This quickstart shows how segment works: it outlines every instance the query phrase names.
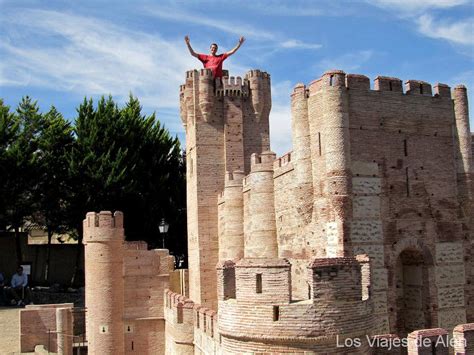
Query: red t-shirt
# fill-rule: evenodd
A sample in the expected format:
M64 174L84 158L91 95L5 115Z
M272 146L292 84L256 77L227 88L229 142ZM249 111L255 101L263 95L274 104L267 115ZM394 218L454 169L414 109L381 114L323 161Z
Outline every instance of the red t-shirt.
M227 53L225 53L215 56L203 54L198 54L198 59L204 64L204 68L208 68L212 71L214 78L222 78L223 74L222 68L223 62L228 56Z

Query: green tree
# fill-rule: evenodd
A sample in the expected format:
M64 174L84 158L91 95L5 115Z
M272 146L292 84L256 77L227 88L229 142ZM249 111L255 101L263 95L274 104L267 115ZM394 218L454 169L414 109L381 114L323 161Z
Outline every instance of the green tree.
M70 170L73 180L74 192L71 205L73 209L73 224L78 227L80 243L82 239L82 221L87 211L108 210L122 210L125 214L125 231L128 240L144 239L150 243L155 242L158 234L158 224L161 218L171 218L183 213L185 201L184 197L184 173L182 157L178 139L170 136L168 131L157 121L155 115L146 116L141 113L142 109L138 100L131 96L124 108L118 108L111 97L101 98L95 109L92 100L86 100L79 106L75 127L76 142L70 156ZM185 222L181 221L177 225L183 226Z
M41 115L36 101L32 101L27 95L22 100L18 106L10 127L15 129L14 139L9 143L4 152L5 158L2 177L3 181L1 193L1 198L5 201L6 205L4 209L4 220L15 232L17 260L19 264L22 260L22 255L20 239L19 240L20 229L28 216L31 216L36 207L34 197L38 187L37 181L38 159L38 147L39 137L43 123L43 119ZM11 117L6 119L11 122Z
M49 273L51 241L53 233L63 233L69 231L67 216L70 208L70 199L72 192L71 182L69 178L68 158L74 142L73 131L70 123L66 121L53 105L47 113L43 115L43 123L38 142L38 164L37 185L35 200L37 208L34 214L34 219L40 224L46 228L48 238L47 255L44 276L46 282L48 279Z
M16 140L19 132L19 121L13 112L10 112L10 107L5 105L2 99L0 99L0 230L5 230L9 222L7 216L7 212L9 209L10 198L8 188L10 181L11 174L10 167L13 166L13 156L11 147Z

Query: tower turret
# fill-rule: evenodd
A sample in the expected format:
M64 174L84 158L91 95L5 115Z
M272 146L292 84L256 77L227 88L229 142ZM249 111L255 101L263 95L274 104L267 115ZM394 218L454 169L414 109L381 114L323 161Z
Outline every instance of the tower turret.
M189 272L190 288L190 298L204 306L215 309L217 300L215 267L219 258L218 203L218 195L224 190L225 173L239 170L248 175L250 168L250 157L252 153L259 153L269 148L268 117L270 106L270 79L268 74L261 72L247 74L245 79L225 76L222 80L213 80L209 69L187 71L185 84L180 91L181 114L186 131L187 183ZM263 104L257 119L251 98L252 94L260 97ZM237 248L231 252L238 256Z
M304 216L300 223L306 224L311 221L313 200L313 183L311 161L311 139L308 118L308 92L304 84L297 84L295 87L291 96L292 124L293 159L295 166L296 178L297 180L295 194L297 209Z
M123 214L116 211L114 215L109 211L102 211L98 213L88 212L83 223L84 235L83 242L85 246L85 282L86 288L85 301L87 309L87 317L86 330L88 338L88 349L91 354L124 354L124 338L123 309L124 305L123 292L123 245L124 241Z
M271 109L270 81L270 76L266 73L259 70L251 70L246 76L246 78L249 82L252 106L258 121L262 118L267 117Z
M273 168L273 163L277 155L269 150L260 154L253 154L251 160L251 174L246 178L247 183L250 188L249 204L247 220L250 219L250 228L249 232L245 237L245 251L244 253L246 258L278 258L278 249L275 218L274 195Z
M210 119L214 105L214 80L212 72L210 69L201 69L199 77L199 106L204 120L207 121Z
M351 188L352 184L350 149L349 120L348 100L346 84L346 74L341 70L327 71L321 78L310 85L309 92L309 114L311 138L313 174L313 186L315 190L315 194L326 198L326 202L321 205L321 199L315 198L315 211L324 215L327 235L326 246L326 257L342 257L346 248L344 236L348 234L352 212ZM328 212L321 213L322 208ZM320 185L320 181L324 181L324 185Z
M222 198L224 206L222 211L223 215L222 233L219 233L219 260L238 260L244 256L243 205L243 201L242 186L244 175L243 171L237 170L232 173L227 172L225 179L225 186Z

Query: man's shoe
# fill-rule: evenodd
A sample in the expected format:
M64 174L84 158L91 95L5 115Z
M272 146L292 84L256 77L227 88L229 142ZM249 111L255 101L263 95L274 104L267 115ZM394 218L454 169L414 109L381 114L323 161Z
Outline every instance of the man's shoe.
M21 299L19 302L18 300L17 306L22 306L23 305L23 301Z
M13 298L10 303L10 304L14 306L15 305L17 305L17 303Z

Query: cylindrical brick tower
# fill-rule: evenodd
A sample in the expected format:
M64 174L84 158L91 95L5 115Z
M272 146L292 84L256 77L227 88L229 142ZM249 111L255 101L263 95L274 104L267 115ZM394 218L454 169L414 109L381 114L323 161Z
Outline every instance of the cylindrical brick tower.
M243 204L242 183L244 176L244 171L235 171L232 173L227 172L225 180L224 196L223 197L225 202L224 207L224 232L220 235L219 246L219 260L236 260L241 259L244 255L244 242L243 219Z
M295 87L291 96L292 122L292 126L293 158L297 182L295 193L297 209L303 216L300 223L306 224L310 222L311 218L313 201L313 182L311 160L311 141L308 117L308 93L304 84L297 84Z
M123 314L124 303L123 260L123 245L124 241L123 216L122 212L115 212L114 216L110 211L102 211L98 213L88 212L84 222L85 266L85 277L86 291L85 298L87 313L86 331L88 339L88 351L92 354L124 354L124 337Z
M201 69L199 77L199 105L204 121L208 122L211 116L214 103L214 83L213 85L214 80L212 72L210 69Z
M458 180L464 180L464 183L469 190L465 192L464 196L472 199L472 175L474 171L472 156L472 140L469 122L469 115L467 91L466 87L463 85L459 85L455 87L453 94L457 143L456 152L456 156Z
M346 248L344 236L348 234L352 213L352 182L350 148L348 98L345 84L346 74L341 70L327 71L321 79L311 84L309 91L310 128L313 163L313 183L315 194L325 198L325 211L324 219L327 223L326 230L331 232L327 234L326 257L342 257ZM322 187L320 183L321 180L325 182ZM322 202L316 198L315 203Z
M277 155L269 150L260 154L253 154L251 158L251 172L247 180L250 185L249 214L251 227L249 235L245 235L245 245L244 254L246 258L278 258L278 249L275 218L274 197L273 163Z
M73 355L73 322L71 308L57 308L56 311L57 343L58 355Z

